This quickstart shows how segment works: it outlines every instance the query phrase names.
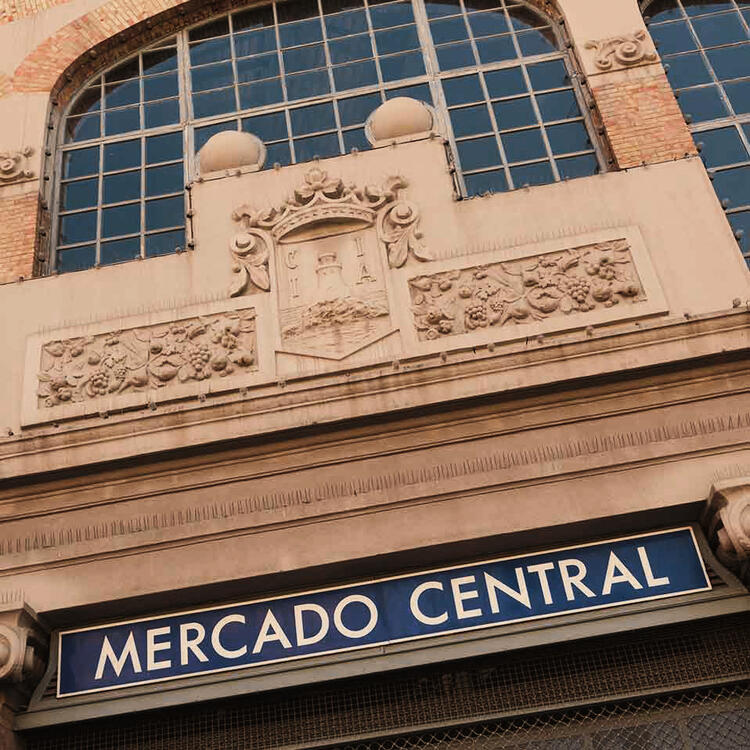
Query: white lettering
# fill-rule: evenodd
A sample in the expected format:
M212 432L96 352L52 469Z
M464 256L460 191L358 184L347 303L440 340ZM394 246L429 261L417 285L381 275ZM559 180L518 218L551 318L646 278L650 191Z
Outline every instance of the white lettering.
M195 622L190 623L184 623L180 625L180 645L181 665L187 665L189 660L188 652L190 652L201 662L207 662L208 658L198 645L205 639L205 629L202 624ZM197 634L194 638L190 638L188 634L192 631Z
M465 610L463 603L466 600L478 598L479 594L476 590L466 591L461 591L461 587L465 584L475 583L475 576L465 576L456 578L450 580L457 617L460 619L465 619L473 617L481 616L482 612L480 608Z
M525 579L522 568L518 566L515 570L518 589L517 591L508 586L504 583L485 572L484 575L492 613L498 614L500 611L496 590L499 590L527 607L531 610L531 604Z
M134 673L140 673L142 670L135 643L134 634L130 631L122 652L118 659L111 645L107 636L105 636L101 650L95 677L98 680L102 678L107 660L111 663L116 676L119 677L127 659L130 658Z
M170 649L171 644L168 642L156 643L156 637L163 635L168 635L172 629L168 626L152 629L146 630L147 650L147 670L163 669L171 667L171 660L168 659L160 661L155 661L155 655L157 652Z
M342 599L336 607L334 611L334 623L339 632L343 635L349 638L360 638L365 636L371 632L376 626L378 619L378 612L376 606L372 600L363 595L353 594ZM356 602L363 603L369 611L370 615L369 622L364 626L358 630L351 630L343 624L342 615L345 608L350 604Z
M536 573L539 578L545 604L552 604L553 600L550 589L547 577L547 571L554 569L554 564L550 562L527 566L527 571L530 573Z
M611 593L612 586L617 583L629 583L635 589L642 589L642 585L633 575L617 556L613 550L610 554L603 587L602 591L602 595L606 595Z
M573 601L575 597L573 586L587 597L594 597L595 593L587 586L582 581L588 572L584 563L577 559L565 559L558 562L559 569L567 601ZM576 573L572 576L569 568L576 568Z
M667 576L655 578L648 558L646 550L642 545L637 548L647 586L651 587L667 585L671 582Z
M319 605L312 603L295 605L294 610L295 622L296 640L298 646L308 645L316 643L323 639L326 635L329 629L329 617L324 608ZM303 612L313 612L320 618L320 625L318 631L314 635L306 636L304 633Z
M266 643L277 641L281 643L284 648L291 648L292 645L272 611L268 609L253 649L254 654L259 653Z
M428 625L438 625L447 621L448 617L447 611L435 616L426 615L422 612L419 605L419 598L426 590L436 590L443 591L443 584L437 581L428 581L421 584L414 589L410 597L410 608L413 615L419 622Z
M214 650L218 655L228 659L239 658L247 653L247 646L244 645L236 649L226 649L222 644L220 640L222 629L230 623L235 622L245 624L245 619L244 615L236 614L231 614L224 617L217 622L212 631L211 638L211 643Z

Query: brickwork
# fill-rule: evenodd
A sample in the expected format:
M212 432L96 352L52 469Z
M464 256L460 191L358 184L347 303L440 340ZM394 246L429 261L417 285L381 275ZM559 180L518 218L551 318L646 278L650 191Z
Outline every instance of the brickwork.
M0 199L0 283L15 281L20 277L29 278L33 275L39 198L37 192Z
M35 14L48 8L67 3L70 0L5 0L4 7L0 8L0 25L24 18Z
M610 146L616 168L625 168L668 161L696 153L694 142L680 110L668 81L660 65L648 65L631 70L589 77L589 85Z

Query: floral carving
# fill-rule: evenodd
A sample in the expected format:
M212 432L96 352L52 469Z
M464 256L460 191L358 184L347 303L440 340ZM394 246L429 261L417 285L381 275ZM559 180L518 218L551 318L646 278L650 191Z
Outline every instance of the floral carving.
M25 147L17 151L6 151L0 152L0 183L8 183L33 177L33 173L28 167L28 158L33 152L32 147Z
M610 71L617 65L623 67L635 65L644 62L651 62L657 59L656 53L648 48L646 31L640 30L634 33L601 40L594 40L586 43L585 48L595 50L595 57L594 62L597 68L603 71Z
M468 333L480 328L516 325L574 313L583 313L600 308L609 308L623 301L637 302L646 298L635 269L627 241L622 239L594 244L519 260L460 269L416 277L409 280L413 316L421 340L435 339L449 335Z
M42 348L37 396L40 406L49 407L130 392L139 392L158 389L174 384L226 376L233 373L255 369L255 313L253 308L219 315L192 318L165 324L48 342Z

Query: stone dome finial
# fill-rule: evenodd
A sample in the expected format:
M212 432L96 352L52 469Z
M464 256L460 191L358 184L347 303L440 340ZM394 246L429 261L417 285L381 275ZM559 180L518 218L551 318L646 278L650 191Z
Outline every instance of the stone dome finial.
M265 161L266 151L264 144L258 137L250 133L235 131L222 131L212 136L199 151L199 162L201 174L245 167L253 167L260 169Z
M434 119L431 110L423 102L407 97L397 97L387 101L376 109L369 117L367 130L371 141L375 144L413 136L427 134L432 128Z

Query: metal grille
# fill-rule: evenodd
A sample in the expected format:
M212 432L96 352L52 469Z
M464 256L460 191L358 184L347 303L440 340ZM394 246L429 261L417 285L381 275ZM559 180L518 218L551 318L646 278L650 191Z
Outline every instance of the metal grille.
M534 649L353 680L239 698L208 704L28 733L28 750L193 750L260 750L266 748L336 747L369 749L522 747L527 748L666 748L673 747L720 748L750 747L748 688L740 683L750 677L750 624L744 616L707 622ZM724 736L746 737L744 744L720 743ZM697 686L720 682L727 686L696 690ZM662 693L661 697L644 698L648 693Z

